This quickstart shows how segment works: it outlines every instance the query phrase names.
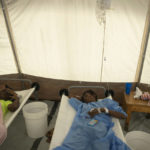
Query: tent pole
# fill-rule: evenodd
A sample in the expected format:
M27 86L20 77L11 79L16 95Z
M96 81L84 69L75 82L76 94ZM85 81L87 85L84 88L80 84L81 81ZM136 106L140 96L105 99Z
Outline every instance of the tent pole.
M7 31L10 43L14 58L17 70L19 74L19 78L22 79L23 79L23 75L21 69L19 61L17 54L16 48L15 41L13 37L13 34L10 21L8 12L5 2L5 0L0 0L1 4L4 17L7 29ZM22 87L24 90L25 86L24 83L22 81Z
M136 86L140 83L142 72L144 64L144 63L146 52L148 42L150 30L150 0L149 2L148 9L146 18L144 30L142 40L140 53L137 67L136 74L135 78Z
M9 16L5 2L5 0L1 0L1 4L4 17L7 29L8 35L12 50L16 65L17 69L18 72L20 77L23 76L20 74L22 74L20 66L19 60L17 55L15 42L13 36L13 34L10 22Z

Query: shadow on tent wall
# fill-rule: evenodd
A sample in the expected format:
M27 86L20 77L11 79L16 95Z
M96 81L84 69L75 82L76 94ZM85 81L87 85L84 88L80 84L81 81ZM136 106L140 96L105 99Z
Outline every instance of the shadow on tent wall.
M71 81L63 80L59 80L47 78L33 76L24 74L23 77L25 79L29 79L33 82L38 82L40 85L40 89L38 93L39 94L38 96L40 100L44 99L45 100L54 100L59 101L60 99L59 93L60 89L67 88L70 86L76 85L77 86L84 86L82 85L91 86L100 86L98 85L104 86L107 90L107 83L88 82ZM120 103L121 104L122 104L123 98L123 93L125 90L125 83L114 83L112 82L108 84L110 89L114 90L115 96L114 94L114 99ZM0 84L5 83L15 90L22 90L22 87L20 82L8 81L1 81L0 79ZM12 74L8 75L1 75L0 78L5 78L3 77L11 78L15 78L19 79L19 75L17 74ZM99 93L98 96L100 98L104 98L104 91L99 89L95 90L93 90L97 93ZM81 95L83 91L88 89L84 89L82 90L70 91L79 95ZM148 86L145 84L140 84L140 88L145 90ZM25 85L26 89L29 88L30 88L30 86L27 82ZM135 83L133 83L132 89L136 88L135 87ZM30 98L34 99L35 97L33 96Z

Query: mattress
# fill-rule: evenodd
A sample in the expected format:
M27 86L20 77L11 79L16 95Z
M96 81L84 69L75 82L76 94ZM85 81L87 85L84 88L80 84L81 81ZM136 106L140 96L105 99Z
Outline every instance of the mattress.
M49 150L53 150L53 148L55 148L57 146L61 145L71 126L75 115L76 113L76 111L72 108L68 102L68 97L64 95L62 97L60 106L57 118L55 127L53 135L49 149ZM123 141L125 142L125 138L122 131L119 120L115 118L113 118L112 121L113 121L115 125L114 125L113 129L117 137L118 137Z

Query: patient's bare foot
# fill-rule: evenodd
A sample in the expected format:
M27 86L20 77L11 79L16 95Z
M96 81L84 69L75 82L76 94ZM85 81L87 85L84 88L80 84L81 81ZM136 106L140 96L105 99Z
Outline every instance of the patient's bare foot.
M54 129L55 128L51 129L51 130L47 132L45 136L49 139L46 140L46 142L50 143L53 135Z
M51 137L53 134L54 128L51 129L51 130L47 132L45 136L47 137Z

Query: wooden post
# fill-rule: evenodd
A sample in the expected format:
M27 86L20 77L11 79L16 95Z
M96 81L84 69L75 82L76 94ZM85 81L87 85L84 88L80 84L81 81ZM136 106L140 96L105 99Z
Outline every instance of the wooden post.
M10 20L8 12L6 5L5 0L0 0L2 8L2 9L4 16L5 21L7 30L10 43L14 58L17 70L19 74L19 78L22 79L24 78L22 73L19 60L17 54L17 50L14 38L13 33L11 26ZM24 82L21 81L22 90L23 89L25 89L25 86Z
M140 53L137 67L136 72L135 79L135 83L136 81L138 85L141 79L142 72L145 58L146 50L149 36L150 26L150 2L149 0L148 9L148 10L146 18L145 25L144 29L143 36L142 40Z

